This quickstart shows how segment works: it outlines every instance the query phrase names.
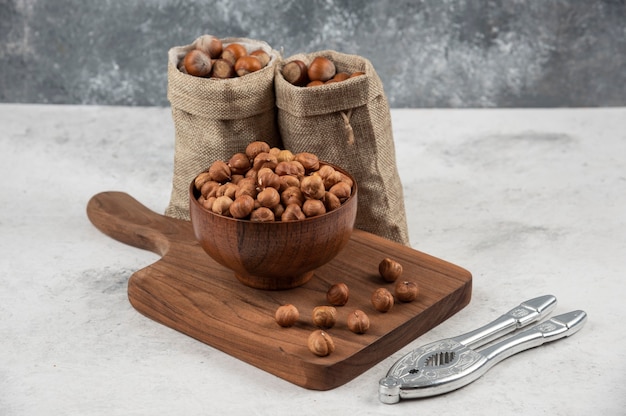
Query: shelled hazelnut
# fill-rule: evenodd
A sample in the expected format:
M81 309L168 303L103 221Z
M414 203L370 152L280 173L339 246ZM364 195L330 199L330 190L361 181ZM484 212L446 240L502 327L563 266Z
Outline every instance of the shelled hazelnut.
M327 301L334 306L344 306L348 302L349 296L349 290L348 286L344 283L341 282L331 285L326 294Z
M401 275L403 271L402 265L396 261L390 258L384 258L379 264L379 272L381 276L385 281L390 282L395 282Z
M276 310L275 315L275 319L278 324L282 327L290 327L294 325L298 321L299 317L299 312L296 306L290 304L286 304L281 306Z
M369 318L366 313L361 310L357 309L350 313L347 318L347 325L349 330L357 334L363 334L368 330L370 326L370 322Z
M410 281L398 281L395 286L395 297L399 300L403 302L411 302L417 298L419 294L419 287L416 282Z
M311 352L316 355L321 357L326 356L332 353L335 349L335 345L333 340L331 336L326 332L322 330L314 330L309 336L307 342L308 347Z
M335 307L331 306L318 306L313 309L312 316L312 321L315 326L328 329L334 326L336 322L337 318L337 311Z
M387 288L377 288L372 294L371 298L371 302L373 306L377 311L382 312L387 312L391 310L394 305L394 298Z

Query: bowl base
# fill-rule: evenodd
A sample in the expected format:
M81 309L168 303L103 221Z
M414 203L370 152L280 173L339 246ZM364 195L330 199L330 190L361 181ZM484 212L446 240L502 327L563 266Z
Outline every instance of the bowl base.
M270 290L283 290L292 289L303 285L309 281L314 275L314 271L310 271L298 276L282 277L269 277L250 275L243 275L235 272L235 277L242 283L247 286L257 289Z

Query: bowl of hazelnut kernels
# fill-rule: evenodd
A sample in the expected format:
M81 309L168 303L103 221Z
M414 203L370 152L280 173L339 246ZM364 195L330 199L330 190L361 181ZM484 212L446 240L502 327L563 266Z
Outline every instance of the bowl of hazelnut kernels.
M278 290L294 288L302 285L311 279L316 269L332 260L347 244L353 231L357 210L357 184L351 175L338 166L321 161L313 153L303 152L294 154L288 150L272 148L265 142L255 141L226 161L216 161L194 178L189 188L190 202L190 215L195 237L208 255L218 263L232 270L239 281L248 286L259 289Z

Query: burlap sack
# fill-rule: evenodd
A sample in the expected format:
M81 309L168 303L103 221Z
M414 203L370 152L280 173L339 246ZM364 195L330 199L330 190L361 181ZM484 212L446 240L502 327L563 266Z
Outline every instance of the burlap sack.
M402 186L397 170L390 112L382 83L370 61L362 57L328 50L307 54L294 55L278 63L275 82L279 129L284 147L294 152L308 151L316 154L321 159L341 166L354 176L359 187L359 200L356 227L403 244L409 245ZM294 59L300 59L308 65L315 57L322 55L334 62L338 72L364 72L364 75L336 83L315 87L297 87L286 81L281 72L282 66Z
M243 44L249 52L258 49L263 49L271 55L271 62L261 70L241 77L224 80L196 77L182 73L176 66L186 53L193 48L193 44L171 48L168 53L168 84L167 93L171 106L175 130L175 147L173 181L170 202L164 215L189 221L189 210L188 189L193 178L216 160L228 160L234 153L243 151L248 143L255 140L264 140L272 146L282 147L276 122L274 80L274 69L281 55L264 42L245 38L227 38L222 40L224 46L235 42Z

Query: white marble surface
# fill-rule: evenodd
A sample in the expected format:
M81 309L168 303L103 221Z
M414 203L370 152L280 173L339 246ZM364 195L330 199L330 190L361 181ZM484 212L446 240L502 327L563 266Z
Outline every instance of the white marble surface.
M0 415L98 415L299 414L332 415L465 414L623 415L626 404L626 332L622 321L626 313L626 109L492 110L392 110L400 174L404 185L412 247L468 268L474 276L473 300L465 309L349 383L325 393L300 388L141 316L127 301L126 284L131 273L158 260L157 255L119 243L95 230L85 215L86 202L93 194L107 190L125 191L156 212L162 212L168 203L173 159L173 126L168 108L134 108L18 105L0 104ZM385 405L377 400L377 383L394 361L414 347L480 326L525 299L550 292L560 300L556 313L583 308L590 316L585 328L574 336L515 356L499 364L471 386L436 398Z

